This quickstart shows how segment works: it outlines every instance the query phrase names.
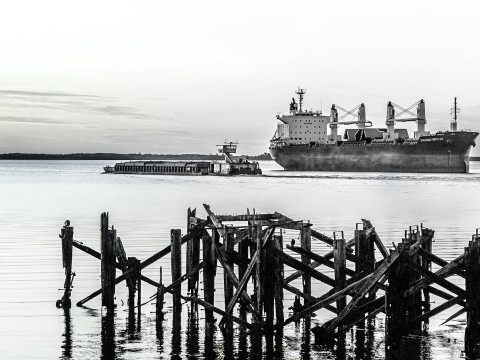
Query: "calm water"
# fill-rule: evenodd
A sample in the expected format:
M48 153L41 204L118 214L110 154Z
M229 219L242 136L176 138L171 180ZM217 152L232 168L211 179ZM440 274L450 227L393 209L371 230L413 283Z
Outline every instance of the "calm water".
M0 359L7 359L96 359L105 354L107 345L113 346L118 359L207 358L241 358L256 355L249 338L241 335L238 328L232 341L225 341L221 331L215 328L205 332L202 310L197 321L188 322L187 311L182 316L183 323L178 335L172 336L172 322L168 313L162 334L156 335L154 307L147 304L143 309L141 331L128 331L125 313L127 295L123 284L117 287L118 306L113 344L101 343L102 322L99 298L92 300L83 308L74 307L67 313L55 307L56 300L61 298L64 279L59 232L65 220L69 219L74 227L74 238L95 249L99 249L99 221L101 212L107 211L125 246L127 255L145 259L170 243L169 232L171 228L185 229L187 207L196 207L199 217L206 217L202 204L207 202L215 213L245 213L247 208L260 212L278 211L295 219L311 220L316 230L329 235L338 230L344 230L348 240L352 237L355 224L365 218L371 220L385 244L401 241L403 231L411 225L423 225L435 230L434 253L449 261L460 255L480 222L478 204L480 196L480 164L472 162L470 174L415 174L349 173L345 174L284 172L273 162L263 162L264 177L198 177L111 175L101 174L104 161L1 161L0 166L0 260ZM463 344L464 317L440 326L448 314L441 314L432 321L429 336L415 340L419 347L418 358L455 359L460 357ZM304 323L287 327L280 349L284 359L319 359L336 357L329 349L312 345L313 338ZM76 273L72 298L76 302L97 289L100 284L100 261L74 249L73 268ZM362 358L384 358L383 318L378 318L375 330L365 332L367 346L362 356L354 332L347 334L347 356ZM169 282L169 257L144 270L145 275L158 280L159 266L163 266L165 283ZM311 326L329 319L331 314L319 311ZM142 297L147 300L156 290L144 284ZM314 243L314 248L321 253L330 250L322 244ZM217 297L221 299L222 276L217 276L218 286ZM294 298L285 292L285 306L291 306ZM317 287L314 291L320 293L324 289ZM167 311L171 299L167 296ZM462 285L460 279L452 280Z

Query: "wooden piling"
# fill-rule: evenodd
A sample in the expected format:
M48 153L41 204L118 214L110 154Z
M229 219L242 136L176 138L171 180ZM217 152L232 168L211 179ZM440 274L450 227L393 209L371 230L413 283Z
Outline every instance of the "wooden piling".
M181 229L171 229L171 269L172 283L181 278L182 274L181 255ZM173 287L173 313L181 313L181 283Z
M203 276L203 280L204 298L207 303L214 306L215 277L215 260L213 256L212 248L213 246L208 236L204 236L202 240L203 244L203 261L204 265ZM205 308L205 319L207 324L213 323L214 321L213 311L209 309Z
M164 319L163 307L164 303L164 291L162 267L160 267L160 274L159 287L157 287L156 306L156 323L157 329L162 326L162 322Z
M261 326L263 315L263 290L264 290L262 281L263 279L263 275L262 270L263 262L262 229L262 225L256 225L256 233L255 231L256 239L256 245L257 259L255 275L255 291L260 324Z
M234 286L228 275L227 271L224 269L224 300L225 306L230 303L232 297L234 292ZM234 250L234 233L233 228L227 226L225 237L224 244L223 248L227 253L232 254ZM234 264L232 260L225 259L226 266L232 269Z
M338 292L344 289L346 282L346 243L343 232L338 232L342 235L337 238L338 234L334 233L334 258L335 288L335 292ZM346 297L336 300L337 315L341 313L346 306Z
M408 253L403 250L409 246L400 242L397 248L401 253L398 259L390 268L387 272L388 282L386 293L386 333L385 337L387 350L394 350L399 348L402 338L409 334L409 323L407 315L407 307L404 298L404 293L409 287L408 268L404 265L408 258Z
M266 244L264 251L265 255L264 276L264 299L265 321L265 328L267 332L271 333L274 328L274 319L275 309L274 305L275 297L276 270L275 267L276 263L275 261L275 257L270 248L274 246L273 241ZM271 344L268 342L266 343L273 346L273 337L271 337Z
M311 251L311 231L310 224L303 224L303 225L300 231L300 235L301 247L307 251ZM303 277L303 293L310 297L311 294L311 277L308 273L304 273L302 277ZM302 255L301 258L302 263L308 266L311 262L310 258L306 256Z
M433 237L429 236L427 241L422 247L423 252L421 254L421 266L427 270L427 271L431 271L431 261L427 254L432 254L432 238ZM430 313L431 309L430 296L430 291L428 286L422 290L423 294L423 309L422 314ZM423 321L423 330L427 332L429 325L429 317L426 317ZM423 227L422 230L422 236L427 234L423 234Z
M57 301L57 307L62 307L68 310L71 306L71 300L70 298L71 294L72 284L74 273L72 276L72 261L73 239L73 227L69 226L71 221L67 220L65 222L65 226L62 228L60 236L62 240L62 255L63 265L65 272L64 293L61 300Z
M108 214L102 212L101 219L101 273L102 295L102 307L106 308L108 313L113 313L114 309L115 281L115 275L116 271L115 262L115 248L116 230L108 230Z
M417 292L407 296L407 316L409 323L409 334L420 335L422 330L422 321L417 318L422 315L422 292ZM410 242L409 245L413 245L422 239L418 227L415 229L410 228L410 232L408 238ZM409 284L415 283L421 279L421 275L416 271L410 268L407 275L408 277ZM421 260L417 252L409 255L409 260L421 267Z
M200 248L200 236L195 236L187 242L187 244L186 272L190 273L193 268L198 265L200 260L199 256ZM198 273L188 278L188 293L193 296L198 296L198 289L199 277ZM189 207L187 215L187 234L195 227L196 223L196 209L191 210Z
M276 325L284 323L284 312L283 301L284 297L283 292L284 267L282 262L275 258L274 263L274 270L275 278L274 282L275 286L274 287L275 309ZM283 238L281 233L279 236L273 236L273 248L279 251L283 251Z
M244 263L248 265L249 238L242 240L238 245L238 250L239 260ZM241 303L240 305L239 314L240 319L245 320L246 320L247 316L246 306ZM241 280L243 277L248 266L244 266L240 264L238 266L238 278Z
M466 295L467 323L465 334L465 352L468 358L473 359L480 359L480 284L480 240L474 240L469 242L469 246L465 248L465 268L466 276L465 281Z

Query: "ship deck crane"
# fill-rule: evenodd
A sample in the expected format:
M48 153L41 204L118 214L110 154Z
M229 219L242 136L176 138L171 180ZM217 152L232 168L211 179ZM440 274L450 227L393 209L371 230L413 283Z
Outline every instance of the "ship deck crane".
M395 138L395 134L394 125L397 122L406 122L413 121L417 122L417 130L415 133L415 138L418 138L426 133L425 128L426 121L425 110L425 104L423 98L407 108L404 108L390 101L387 106L387 117L386 121L387 131L387 137L392 140L396 139ZM412 117L402 118L398 117L405 114L409 115ZM415 107L417 107L417 112L416 114L411 111ZM395 109L399 110L398 114L395 114Z
M330 122L329 126L331 130L331 141L337 141L338 135L338 125L349 125L356 124L358 129L363 129L366 127L372 127L372 122L366 120L365 107L363 103L349 111L344 109L336 104L332 105L330 118ZM356 120L346 121L338 121L345 118L348 116L355 116L358 118ZM339 119L337 108L345 113Z

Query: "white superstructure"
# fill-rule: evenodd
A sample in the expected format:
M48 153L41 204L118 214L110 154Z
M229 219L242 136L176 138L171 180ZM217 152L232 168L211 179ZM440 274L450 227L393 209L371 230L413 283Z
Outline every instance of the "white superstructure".
M324 116L321 111L303 111L302 107L303 97L305 90L300 89L296 92L299 96L300 100L298 105L293 97L290 106L290 115L277 115L277 119L281 121L281 123L277 124L277 130L276 137L293 144L318 143L326 142L328 125L330 121L330 116Z

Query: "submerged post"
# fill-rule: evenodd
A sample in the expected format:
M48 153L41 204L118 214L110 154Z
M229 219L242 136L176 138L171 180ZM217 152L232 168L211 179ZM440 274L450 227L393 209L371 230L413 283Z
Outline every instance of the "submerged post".
M284 266L282 262L277 258L275 258L274 261L275 284L274 288L275 306L276 325L284 323L284 314L283 301L284 297L283 292ZM273 247L279 251L283 251L283 239L281 234L277 236L273 235Z
M59 308L62 307L68 309L71 307L71 291L74 273L72 275L72 265L73 231L73 227L69 226L71 221L67 220L66 219L65 224L61 230L62 248L62 254L63 266L65 271L64 293L61 299L56 302L56 306Z
M342 234L338 239L336 231L334 234L334 243L333 241L334 249L334 262L335 284L335 292L339 292L345 287L346 279L346 242L344 238L344 234L342 230L339 234ZM337 310L337 315L340 314L346 305L346 298L344 297L336 300Z
M115 282L116 267L115 266L115 248L116 230L108 230L108 213L101 213L101 274L102 296L102 307L106 308L108 314L113 314L114 308Z
M248 262L249 240L249 238L245 239L243 239L238 245L238 252L241 262L247 264ZM243 302L240 303L239 315L240 319L245 320L246 320L247 316L247 313L246 308L243 304ZM247 268L247 267L242 264L238 264L238 278L241 280L243 277Z
M230 280L226 271L224 271L224 300L226 305L229 304L233 296L234 290L234 286L231 280ZM230 227L226 227L226 233L224 243L224 250L231 255L233 255L234 247L234 235L233 228L229 226ZM225 263L233 269L234 263L226 258Z
M171 229L171 264L172 284L176 281L181 278L182 274L181 261L181 229ZM181 313L181 283L173 287L173 310L174 314Z
M161 326L164 319L163 307L164 303L164 289L163 280L162 267L160 267L160 274L159 287L157 288L156 307L156 323L157 331Z
M302 224L300 235L301 239L301 247L309 252L311 251L311 231L310 224ZM311 295L311 276L305 272L303 275L303 293L309 296ZM308 266L311 261L309 257L302 255L301 258L302 263Z
M409 289L409 278L408 274L409 270L405 264L408 259L408 252L403 250L409 246L401 242L397 247L402 253L396 262L391 266L387 272L388 280L388 285L386 291L386 330L385 339L387 351L398 349L400 346L401 338L409 334L409 323L407 315L407 305L403 294Z
M203 260L204 264L203 279L204 297L205 301L211 305L214 305L215 278L215 261L212 250L213 245L210 240L209 236L203 236ZM210 324L214 322L214 318L212 310L205 308L205 319L207 324Z
M197 236L195 236L187 242L186 273L191 273L192 269L199 264L200 238ZM188 293L192 296L198 296L198 292L199 274L195 272L195 274L188 278ZM187 215L187 232L190 232L192 228L196 225L196 209L192 210L191 211L189 207Z
M259 317L260 326L262 325L263 311L263 295L264 291L263 282L262 283L263 277L262 268L264 263L262 245L262 225L256 225L256 232L255 230L256 238L256 251L258 252L255 277L256 279L255 284L256 288L255 295L256 293L257 306Z

